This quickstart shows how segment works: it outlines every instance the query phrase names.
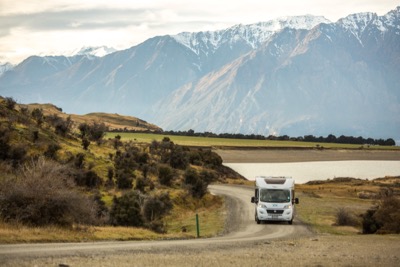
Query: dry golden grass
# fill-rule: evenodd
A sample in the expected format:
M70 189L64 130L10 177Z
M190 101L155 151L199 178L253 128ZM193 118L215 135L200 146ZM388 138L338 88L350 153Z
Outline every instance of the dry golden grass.
M385 178L371 181L352 179L342 181L334 180L323 182L316 184L303 184L297 185L296 191L301 203L296 206L297 210L297 216L304 222L312 226L319 233L344 234L353 234L362 231L361 224L362 219L361 216L370 208L374 206L380 194L383 189L382 185L390 186L396 195L400 194L400 189L395 186L400 180L400 178ZM355 226L335 226L336 218L336 214L340 208L343 208L358 220L359 224Z
M36 108L42 109L44 115L51 115L55 114L63 118L70 116L77 126L81 123L86 123L91 124L95 122L98 123L103 123L107 126L112 130L119 129L123 129L137 131L144 131L148 130L153 131L159 131L162 129L157 126L146 122L135 117L116 114L102 113L92 113L84 115L68 114L61 112L63 111L51 104L30 104L26 105L19 105L22 107L28 107L30 111Z

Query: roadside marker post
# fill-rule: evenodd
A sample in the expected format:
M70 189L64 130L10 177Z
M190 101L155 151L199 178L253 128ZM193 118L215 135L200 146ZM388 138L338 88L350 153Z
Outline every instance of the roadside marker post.
M196 224L197 234L197 238L201 237L200 236L200 232L199 223L198 215L196 212Z

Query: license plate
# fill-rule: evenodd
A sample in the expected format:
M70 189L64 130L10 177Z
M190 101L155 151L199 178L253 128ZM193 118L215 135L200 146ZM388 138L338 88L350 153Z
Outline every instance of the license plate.
M272 219L276 219L279 218L279 215L271 215L272 217Z

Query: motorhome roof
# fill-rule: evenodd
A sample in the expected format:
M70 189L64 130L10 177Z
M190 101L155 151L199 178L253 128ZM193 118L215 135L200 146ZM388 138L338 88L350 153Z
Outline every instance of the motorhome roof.
M293 187L294 185L294 179L291 177L287 177L279 176L281 177L273 176L258 176L255 178L255 182L257 187L272 188L286 188Z

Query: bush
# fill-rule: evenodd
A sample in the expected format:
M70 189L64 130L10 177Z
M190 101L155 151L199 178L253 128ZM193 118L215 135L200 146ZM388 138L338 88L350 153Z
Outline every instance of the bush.
M6 97L5 100L5 105L8 109L13 110L14 110L16 105L16 101L11 97Z
M145 200L143 208L143 214L145 219L149 222L161 219L163 215L167 214L172 208L173 206L172 202L168 193L163 193L163 194L156 196L149 197Z
M61 146L57 144L51 144L46 148L48 149L44 152L44 156L50 159L56 160L57 158L57 151L61 149Z
M47 122L54 127L55 131L55 133L62 136L66 136L70 131L73 123L70 116L66 119L65 120L57 115L50 115L46 117Z
M136 191L132 191L120 197L114 197L112 207L110 212L110 216L111 224L117 226L132 226L139 227L144 225L144 220L141 213L140 198L140 193Z
M163 165L158 168L158 179L161 185L170 186L174 177L174 172L172 168L166 165Z
M187 168L189 164L189 159L188 155L181 146L176 146L171 150L169 158L169 163L171 167L177 169L181 169L183 170Z
M368 210L363 216L363 222L362 222L364 234L381 233L400 233L400 199L393 196L385 196L381 201L379 205Z
M91 125L90 125L86 123L81 123L78 127L81 133L81 138L87 138L92 141L98 142L104 137L105 133L108 129L108 127L103 123L96 123L96 122Z
M22 168L19 173L17 179L13 178L2 180L0 186L0 215L3 220L38 226L55 224L57 225L70 226L74 223L85 223L90 224L95 223L96 213L96 205L93 201L77 191L71 179L67 176L64 168L57 163L46 161L42 158Z
M336 214L336 225L341 226L355 226L359 223L358 222L354 215L344 208L339 208Z
M36 108L32 110L31 115L36 122L39 127L43 122L44 118L43 110L38 108Z
M367 211L363 216L362 224L363 230L363 234L372 234L377 232L377 230L381 228L381 224L375 220L374 215L376 213L377 207L376 208L372 208L368 210Z
M393 233L400 234L400 199L393 196L389 196L384 198L379 207L374 215L374 219L382 225L378 232L387 233Z
M102 181L100 177L92 170L85 171L81 170L80 172L79 170L75 176L75 181L78 186L81 186L89 188L95 188L99 187L102 183Z
M192 196L198 198L202 198L207 192L207 188L208 184L207 182L202 180L197 171L191 168L189 168L185 171L184 178L184 185L185 185Z
M133 186L133 181L135 177L133 173L129 171L123 170L117 170L116 175L116 179L117 187L120 189L131 189Z

